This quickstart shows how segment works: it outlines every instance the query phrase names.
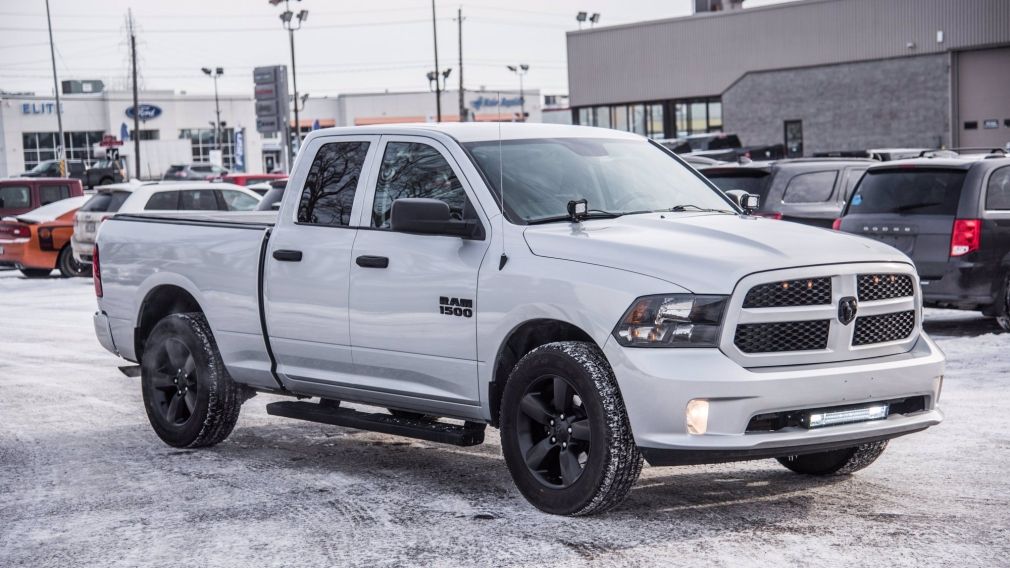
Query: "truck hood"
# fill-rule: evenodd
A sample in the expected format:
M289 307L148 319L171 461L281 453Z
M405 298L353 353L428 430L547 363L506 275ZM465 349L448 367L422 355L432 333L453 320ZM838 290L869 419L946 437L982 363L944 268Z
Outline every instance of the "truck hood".
M816 265L861 262L900 262L911 264L910 260L896 249L875 241L834 231L777 220L721 214L671 213L652 213L605 220L589 220L580 224L556 223L528 227L523 233L533 255L599 265L656 277L696 293L730 294L740 278L755 272Z

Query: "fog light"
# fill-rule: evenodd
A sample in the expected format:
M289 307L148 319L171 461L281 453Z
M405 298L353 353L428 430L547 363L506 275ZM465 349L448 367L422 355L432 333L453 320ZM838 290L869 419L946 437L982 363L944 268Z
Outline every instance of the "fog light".
M686 413L686 420L689 433L695 435L701 435L706 433L709 411L709 401L701 399L693 399L687 404Z
M818 412L810 414L808 423L810 428L814 428L835 425L868 421L884 419L888 414L888 405L874 405L868 407L829 412Z

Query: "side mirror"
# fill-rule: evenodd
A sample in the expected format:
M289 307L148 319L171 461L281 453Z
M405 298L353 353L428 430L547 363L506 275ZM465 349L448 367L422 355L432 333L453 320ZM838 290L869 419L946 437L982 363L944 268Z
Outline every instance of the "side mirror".
M477 235L479 225L473 221L460 221L451 219L449 205L440 200L425 198L402 198L394 201L391 208L390 222L392 231L423 234L455 236L466 238L472 238Z
M752 194L742 190L735 190L728 190L725 192L745 213L749 214L760 207L760 196L756 194Z

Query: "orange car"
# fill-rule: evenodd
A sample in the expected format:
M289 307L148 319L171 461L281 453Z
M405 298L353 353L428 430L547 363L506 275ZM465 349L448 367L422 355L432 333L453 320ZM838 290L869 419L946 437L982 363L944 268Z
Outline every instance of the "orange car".
M74 259L70 245L75 212L91 197L81 196L61 200L20 215L0 220L0 264L14 264L26 277L35 278L48 276L54 268L59 270L63 277L90 276L90 267L80 264Z

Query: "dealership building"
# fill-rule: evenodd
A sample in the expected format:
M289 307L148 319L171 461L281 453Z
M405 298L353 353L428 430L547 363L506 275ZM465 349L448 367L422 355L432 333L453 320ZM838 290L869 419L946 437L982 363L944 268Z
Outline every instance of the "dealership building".
M572 31L567 34L569 93L573 122L630 131L660 139L716 131L737 133L745 145L783 144L792 155L886 147L1004 147L1010 140L1010 3L1006 0L808 0L741 9L739 0L697 0L694 16Z
M222 165L230 170L257 173L284 167L282 136L257 133L251 76L248 95L220 95L219 102L223 126L219 144L215 135L216 109L214 95L178 93L170 91L143 91L139 94L141 162L139 178L158 178L172 163L209 162L213 149L222 151ZM62 111L66 158L91 162L106 157L101 142L108 135L124 143L116 149L133 178L134 126L132 92L103 91L94 93L62 95L59 110L53 96L0 93L0 177L14 176L56 156L57 112ZM300 111L300 129L304 135L316 128L411 122L431 122L436 120L436 98L434 92L352 94L306 99ZM571 121L567 102L560 96L541 97L539 90L515 91L466 91L463 99L468 121L515 121L525 112L528 121ZM459 91L442 92L442 121L459 121Z

